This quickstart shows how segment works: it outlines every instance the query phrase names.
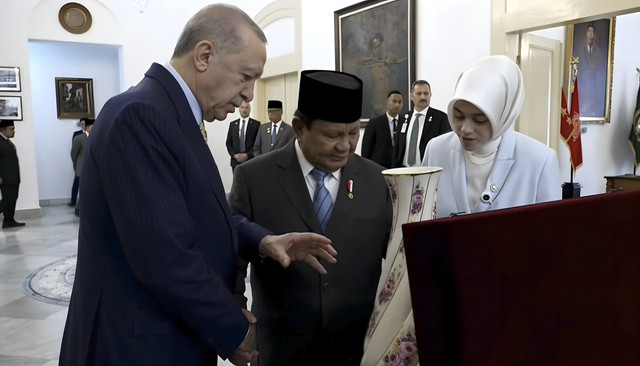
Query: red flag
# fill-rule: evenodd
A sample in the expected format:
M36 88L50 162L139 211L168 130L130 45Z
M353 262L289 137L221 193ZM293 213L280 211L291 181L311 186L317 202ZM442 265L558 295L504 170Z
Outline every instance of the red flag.
M581 131L579 105L578 82L575 77L574 90L572 94L571 113L567 114L567 103L563 89L562 93L561 114L561 134L570 151L572 167L574 171L582 165Z

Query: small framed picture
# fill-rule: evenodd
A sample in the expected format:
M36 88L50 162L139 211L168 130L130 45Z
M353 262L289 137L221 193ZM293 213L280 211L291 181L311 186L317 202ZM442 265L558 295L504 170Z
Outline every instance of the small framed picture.
M57 115L59 119L95 118L93 94L93 80L86 78L70 78L56 77L55 80L56 93Z
M19 67L10 67L0 66L0 91L13 92L17 92L21 91L21 87L20 72Z
M20 96L0 96L0 119L9 120L22 120L22 105Z

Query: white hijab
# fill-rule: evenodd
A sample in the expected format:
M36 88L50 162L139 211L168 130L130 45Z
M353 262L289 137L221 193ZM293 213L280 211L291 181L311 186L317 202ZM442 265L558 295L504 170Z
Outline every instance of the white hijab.
M492 136L489 143L498 139L508 130L518 117L524 101L524 91L523 78L519 68L511 59L503 55L495 55L482 58L471 65L460 75L455 88L454 95L448 105L448 118L453 130L453 107L456 101L464 100L473 104L481 110L488 118L492 127Z

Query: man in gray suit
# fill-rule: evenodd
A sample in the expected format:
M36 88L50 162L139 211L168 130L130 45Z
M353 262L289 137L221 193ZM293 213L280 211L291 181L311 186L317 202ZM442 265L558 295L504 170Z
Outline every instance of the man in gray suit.
M72 145L71 153L70 154L74 169L76 177L78 181L81 176L81 172L84 156L86 145L88 140L88 136L93 127L93 123L95 122L95 119L83 118L84 131L73 138ZM78 198L76 198L75 215L79 217L79 213L80 211L79 206L77 203Z
M373 306L391 224L392 210L388 189L381 173L382 167L372 161L354 154L359 137L362 100L362 81L355 76L337 71L302 71L300 82L298 109L292 122L295 138L283 148L240 165L236 168L229 200L233 209L275 233L294 231L311 231L325 234L339 253L337 263L329 267L327 275L320 275L294 263L288 269L278 268L276 261L262 258L255 253L244 253L252 260L251 281L253 296L252 312L260 319L257 324L258 365L359 365L366 330ZM240 287L236 293L244 293L244 281L237 281ZM330 96L331 108L327 108L326 96Z
M266 123L260 126L260 130L254 146L254 156L256 156L267 153L285 146L294 137L292 128L282 120L283 108L282 102L277 100L268 100L268 117L271 123Z

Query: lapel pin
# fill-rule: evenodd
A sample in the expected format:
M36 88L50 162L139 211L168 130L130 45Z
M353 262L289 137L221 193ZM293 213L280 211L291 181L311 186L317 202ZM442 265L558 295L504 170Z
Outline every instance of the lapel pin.
M353 191L353 180L349 180L347 181L347 185L348 195L349 199L353 199L354 198Z

